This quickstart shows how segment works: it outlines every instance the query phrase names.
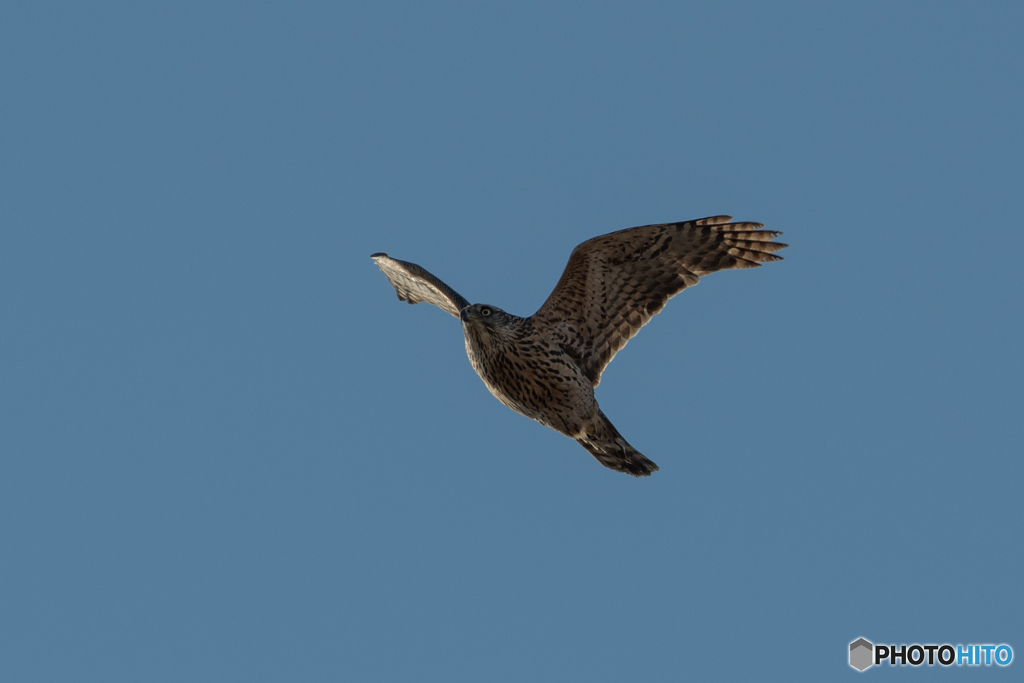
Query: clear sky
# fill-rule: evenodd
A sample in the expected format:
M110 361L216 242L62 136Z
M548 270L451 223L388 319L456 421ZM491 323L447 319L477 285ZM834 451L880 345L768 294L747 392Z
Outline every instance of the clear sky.
M2 681L523 681L836 680L860 675L847 665L847 643L1008 643L1024 658L1024 366L1022 198L1024 194L1024 4L1007 2L711 3L210 3L5 2L0 9L0 673ZM614 359L596 395L624 437L662 467L641 481L603 469L579 445L499 405L469 367L459 323L435 307L403 305L368 256L377 250L424 265L469 299L528 316L546 299L575 244L614 229L726 213L785 232L786 260L757 270L714 274L678 297ZM896 679L913 673L884 667L862 675ZM984 673L1005 681L1024 665Z

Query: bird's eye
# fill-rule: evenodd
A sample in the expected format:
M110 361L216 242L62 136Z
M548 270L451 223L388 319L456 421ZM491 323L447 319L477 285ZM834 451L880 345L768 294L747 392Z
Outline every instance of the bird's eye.
M484 307L486 308L482 308L480 312L483 317L488 317L492 314L492 310L489 308Z

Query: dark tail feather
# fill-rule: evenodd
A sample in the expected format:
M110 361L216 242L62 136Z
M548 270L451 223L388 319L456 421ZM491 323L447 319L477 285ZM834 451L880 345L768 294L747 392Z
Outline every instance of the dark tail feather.
M657 465L627 443L603 413L599 409L598 414L599 420L595 427L594 433L583 439L577 439L578 443L597 459L599 463L611 469L638 477L648 476L659 469Z

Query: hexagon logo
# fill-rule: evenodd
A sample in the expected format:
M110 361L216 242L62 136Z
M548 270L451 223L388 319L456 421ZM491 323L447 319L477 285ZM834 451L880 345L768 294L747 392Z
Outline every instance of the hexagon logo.
M862 637L854 641L849 644L849 665L862 672L873 664L873 644Z

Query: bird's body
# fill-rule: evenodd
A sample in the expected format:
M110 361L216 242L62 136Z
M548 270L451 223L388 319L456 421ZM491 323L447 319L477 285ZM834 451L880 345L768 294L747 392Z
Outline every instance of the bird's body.
M470 362L491 393L508 407L575 440L606 467L638 476L648 475L659 468L625 441L601 410L593 394L605 367L633 335L675 294L698 282L700 276L723 269L751 267L780 258L770 253L787 246L770 241L780 233L760 230L760 223L729 223L730 217L719 216L690 222L636 227L597 237L578 246L548 301L530 318L517 317L493 306L470 303L421 267L379 253L372 256L391 282L401 299L415 304L426 300L461 318Z
M498 326L480 316L479 305L465 308L462 315L467 354L472 366L494 396L507 406L520 413L568 435L579 421L579 402L587 396L580 389L582 374L574 364L560 357L545 336L536 332L530 319L511 315L489 306L491 320L504 316L508 323ZM590 387L589 395L592 400L593 392Z
M637 451L622 438L601 411L594 395L594 385L573 358L564 351L567 347L564 335L552 329L537 331L531 319L514 316L492 306L476 305L463 309L462 314L467 353L472 366L492 394L508 407L564 435L576 440L604 464L606 460L616 463L607 466L641 476L657 470L657 466ZM481 309L491 310L491 314L487 319L480 314ZM487 324L491 321L504 319L501 325ZM630 456L628 460L621 457L624 453Z

